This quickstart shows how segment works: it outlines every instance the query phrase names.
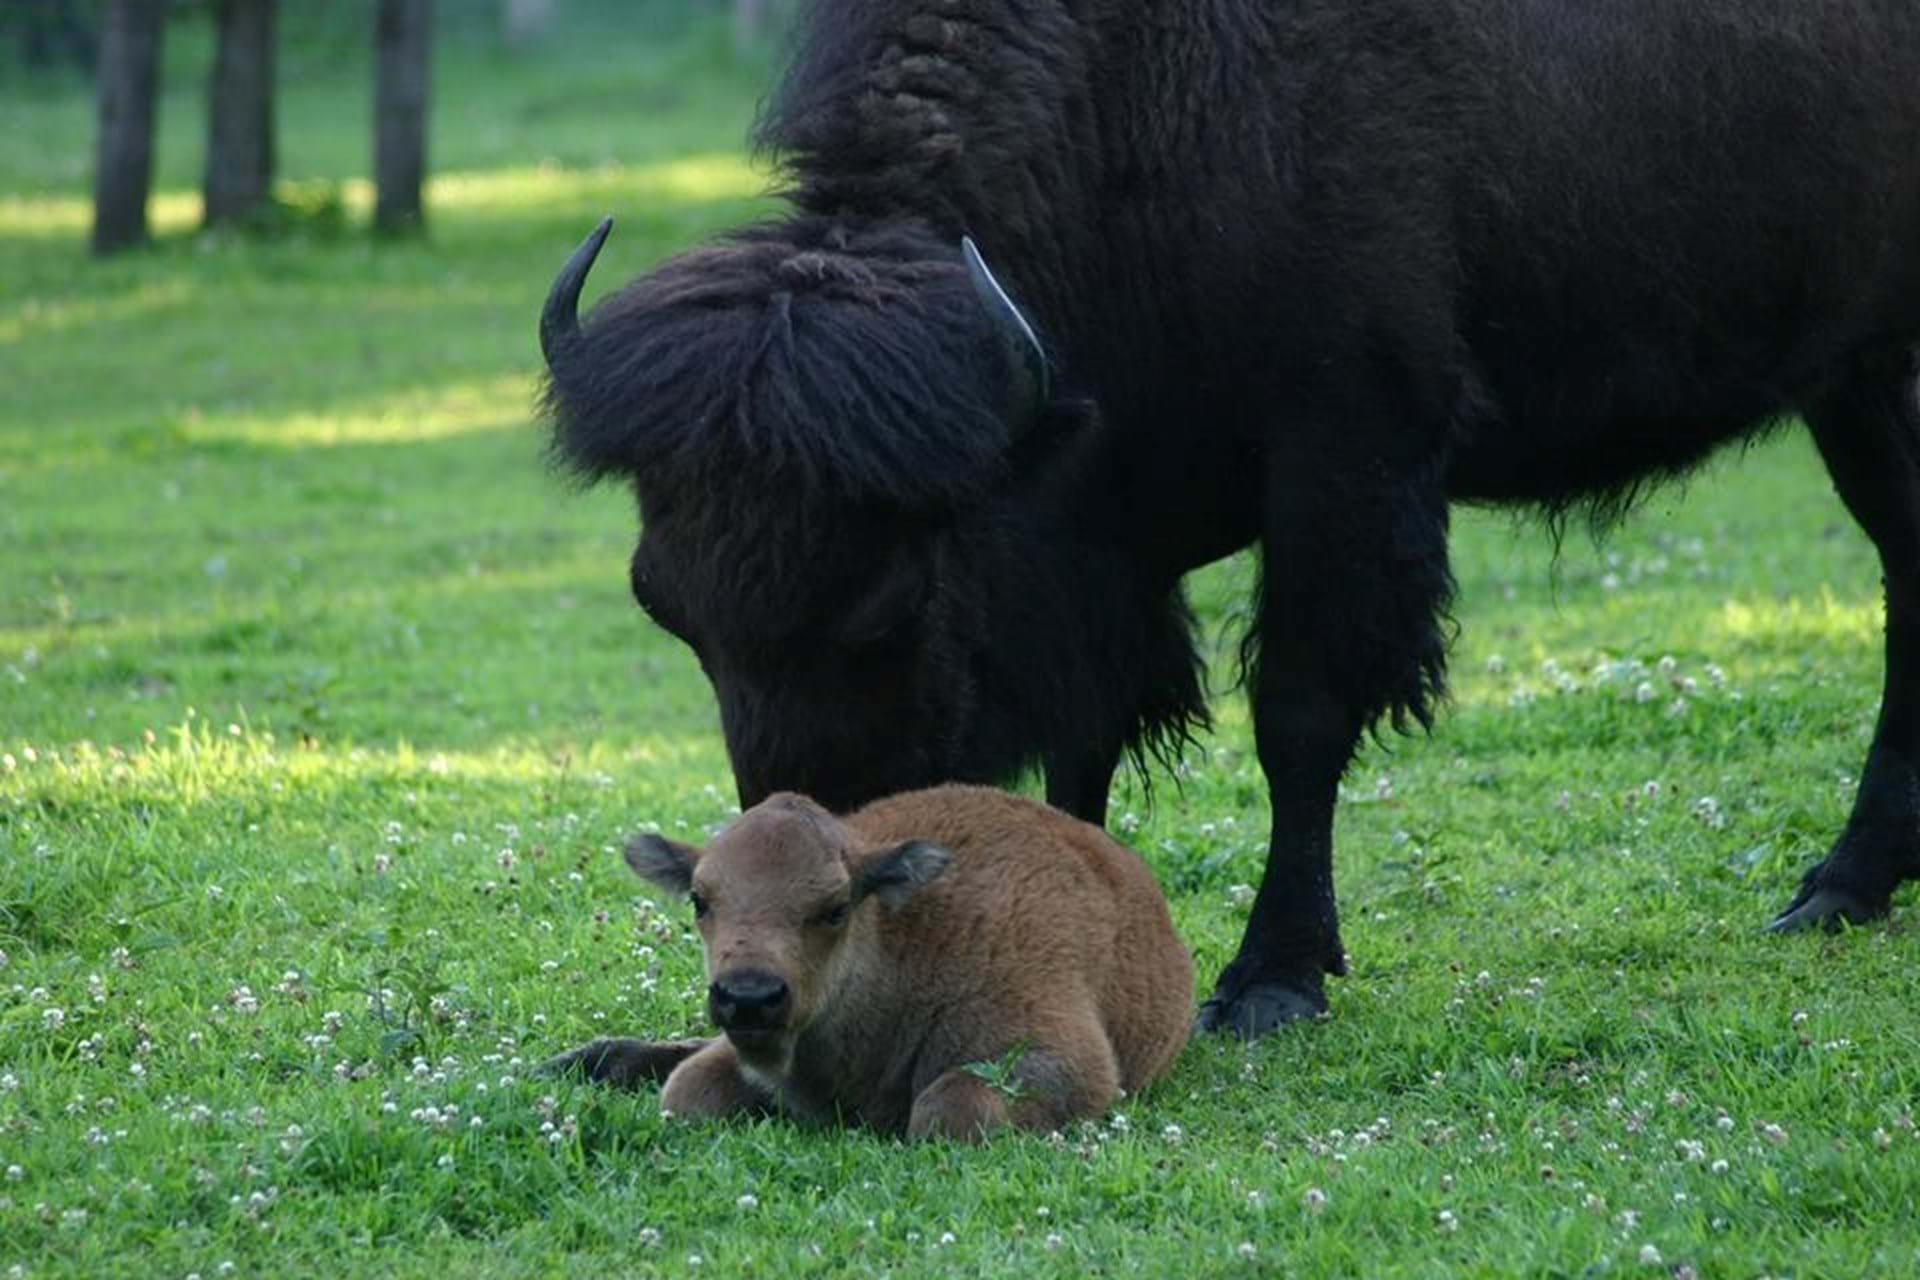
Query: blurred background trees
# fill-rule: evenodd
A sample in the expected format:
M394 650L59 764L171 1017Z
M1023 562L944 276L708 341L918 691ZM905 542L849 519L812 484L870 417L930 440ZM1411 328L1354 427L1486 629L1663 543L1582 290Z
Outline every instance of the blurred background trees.
M763 58L775 44L800 0L469 0L435 7L432 0L331 0L324 4L270 0L0 0L0 79L93 77L96 103L93 249L104 255L146 240L157 118L169 62L168 41L211 51L204 101L206 115L201 223L208 228L270 229L286 211L276 199L281 134L302 126L277 106L284 77L327 60L365 59L373 108L367 170L376 188L372 225L382 233L418 230L426 222L433 49L437 40L489 44L513 59L539 59L556 25L585 19L610 24L708 23L721 32L737 59Z

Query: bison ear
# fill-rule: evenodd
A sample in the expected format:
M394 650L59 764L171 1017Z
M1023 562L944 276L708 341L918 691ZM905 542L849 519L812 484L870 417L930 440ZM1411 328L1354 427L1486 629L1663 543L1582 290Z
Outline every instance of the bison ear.
M889 910L896 910L920 889L937 878L948 868L952 854L943 847L926 841L912 840L870 855L864 860L855 876L853 898L856 902L870 895L877 896Z
M1051 399L1051 383L1048 359L1032 325L989 268L971 237L962 237L962 255L972 286L988 315L1006 355L1008 378L1007 424L1017 437L1036 421Z
M697 848L654 834L644 834L633 837L625 847L625 859L630 868L641 877L672 892L685 894L690 891L693 868L699 856Z

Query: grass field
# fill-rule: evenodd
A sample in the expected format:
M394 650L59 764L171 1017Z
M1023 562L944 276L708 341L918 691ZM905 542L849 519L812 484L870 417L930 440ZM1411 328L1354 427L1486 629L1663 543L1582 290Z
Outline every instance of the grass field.
M717 33L589 30L524 63L455 42L439 64L430 241L374 246L364 236L365 69L337 58L293 59L281 120L293 230L264 240L193 236L200 71L186 41L166 100L156 249L101 265L82 257L89 108L81 86L0 85L0 777L0 1275L50 1276L694 1274L718 1275L1905 1275L1920 1269L1916 944L1906 899L1888 923L1830 938L1758 935L1843 819L1873 721L1880 674L1877 566L1795 432L1654 498L1603 546L1485 513L1460 518L1456 700L1436 735L1371 748L1350 776L1337 853L1353 976L1332 986L1333 1018L1256 1043L1196 1042L1166 1081L1086 1131L959 1150L762 1123L691 1129L662 1122L652 1100L528 1080L527 1064L598 1033L682 1033L700 1025L700 958L683 905L651 902L612 850L634 828L697 832L730 813L730 785L709 693L688 653L644 621L624 592L633 512L617 491L578 496L542 468L532 320L553 268L599 213L620 217L599 287L756 208L764 183L739 146L761 73L727 65ZM1228 663L1252 568L1242 560L1200 574L1193 589L1221 661L1220 730L1149 807L1128 781L1115 820L1157 871L1207 981L1231 952L1261 860L1264 794Z

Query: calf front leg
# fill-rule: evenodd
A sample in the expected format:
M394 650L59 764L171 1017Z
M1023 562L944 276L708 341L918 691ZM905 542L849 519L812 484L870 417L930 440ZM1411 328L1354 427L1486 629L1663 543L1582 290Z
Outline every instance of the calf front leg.
M940 1075L914 1098L908 1123L907 1137L912 1140L935 1138L976 1143L1009 1123L1009 1110L1005 1097L984 1080L961 1067Z
M1444 683L1444 618L1452 587L1446 549L1447 510L1439 463L1414 463L1385 444L1371 443L1361 418L1333 444L1307 437L1270 457L1259 611L1251 683L1257 749L1271 796L1271 835L1265 870L1239 949L1198 1014L1198 1028L1258 1036L1284 1023L1325 1012L1324 975L1346 973L1332 873L1332 828L1338 784L1366 727L1388 717L1399 727L1428 724Z
M709 1044L710 1040L647 1041L625 1038L604 1038L548 1059L535 1069L537 1075L573 1076L616 1088L637 1089L640 1085L664 1081L677 1066Z
M769 1109L771 1098L742 1072L735 1049L724 1036L712 1041L673 1070L662 1090L659 1105L663 1114L681 1118L718 1117L741 1113L759 1113Z
M942 1072L916 1096L909 1117L908 1138L937 1137L974 1142L1009 1124L1024 1130L1042 1132L1063 1129L1072 1121L1099 1116L1121 1095L1119 1069L1111 1046L1097 1019L1089 1016L1061 1019L1039 1046L1019 1052L1003 1084L990 1083L974 1063Z

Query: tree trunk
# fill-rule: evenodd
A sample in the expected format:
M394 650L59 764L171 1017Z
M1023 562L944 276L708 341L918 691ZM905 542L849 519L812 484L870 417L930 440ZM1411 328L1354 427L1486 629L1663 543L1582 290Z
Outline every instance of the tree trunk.
M24 6L15 9L14 21L18 24L23 62L31 69L51 68L63 62L88 70L97 66L97 45L94 33L76 0L15 0Z
M376 23L375 148L375 229L384 232L400 232L418 228L423 221L422 190L426 166L426 127L429 87L431 0L378 0Z
M537 40L550 24L556 10L556 0L503 0L503 30L506 44L511 49L519 49Z
M734 39L736 50L743 53L749 51L758 43L765 24L767 0L733 0L732 10Z
M108 0L104 10L98 81L98 128L92 249L98 256L144 241L148 234L147 205L150 185L159 61L166 0Z
M241 221L260 210L270 196L274 167L275 0L218 0L215 9L218 39L209 95L209 130L204 189L204 218L207 225Z

